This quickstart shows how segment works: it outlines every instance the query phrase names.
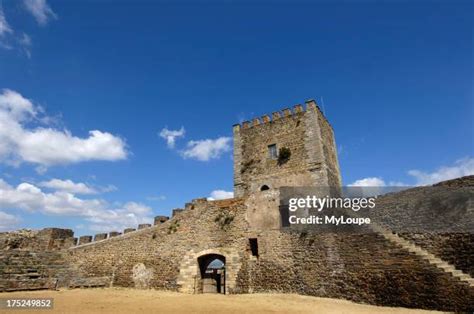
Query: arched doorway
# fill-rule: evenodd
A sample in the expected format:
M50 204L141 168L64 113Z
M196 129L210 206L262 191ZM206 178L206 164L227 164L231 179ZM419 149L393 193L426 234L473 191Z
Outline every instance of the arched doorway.
M209 254L198 257L198 262L201 276L200 280L199 289L201 293L220 293L225 294L225 256L217 254Z

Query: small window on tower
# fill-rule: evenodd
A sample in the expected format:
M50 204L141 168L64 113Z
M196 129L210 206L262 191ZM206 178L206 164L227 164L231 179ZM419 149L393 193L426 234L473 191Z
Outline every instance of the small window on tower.
M273 159L277 159L278 158L278 154L276 144L273 144L268 146L269 158Z

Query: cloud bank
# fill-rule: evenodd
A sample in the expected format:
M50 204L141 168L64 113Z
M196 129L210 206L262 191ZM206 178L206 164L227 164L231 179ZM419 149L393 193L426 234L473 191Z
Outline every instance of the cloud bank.
M43 187L58 191L62 191L77 194L87 195L115 191L116 187L112 185L101 187L92 186L88 184L80 182L76 183L69 179L65 180L57 179L56 178L48 181L44 181L37 184L41 187Z
M111 204L105 200L97 199L86 199L78 197L74 194L66 191L66 189L60 189L53 192L45 192L40 187L30 183L23 182L15 187L0 178L0 213L0 222L2 217L7 221L19 221L17 217L7 213L2 210L21 210L32 213L37 212L47 215L66 216L83 218L89 222L89 229L96 231L110 231L115 230L119 231L127 227L134 227L141 223L148 223L152 221L152 209L144 204L133 202L128 202L121 204ZM84 185L78 184L66 184L70 190L76 189L85 189ZM8 224L2 223L4 229L8 228L13 229L12 223ZM54 185L59 186L56 180Z
M474 158L465 158L458 160L451 166L444 166L439 168L433 172L425 172L418 170L411 170L407 173L416 180L416 185L430 185L438 182L474 174Z
M357 180L347 186L375 187L392 186L420 186L431 185L439 182L470 175L474 175L474 158L464 158L457 160L452 166L443 166L432 172L426 172L419 170L411 170L406 173L416 181L412 184L409 184L401 182L393 182L386 183L381 177L369 177Z
M32 124L51 120L51 118L45 115L42 108L34 105L32 101L24 97L16 91L4 89L0 95L0 162L16 165L25 162L36 164L45 167L83 162L95 160L113 161L126 159L128 154L124 140L107 132L96 130L89 131L88 137L83 138L73 135L68 129L60 130L52 127L40 126L31 127Z

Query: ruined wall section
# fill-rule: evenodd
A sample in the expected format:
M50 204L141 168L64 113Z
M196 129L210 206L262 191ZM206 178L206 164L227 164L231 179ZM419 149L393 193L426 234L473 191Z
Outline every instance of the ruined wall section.
M5 291L31 290L42 289L54 289L59 281L66 277L65 276L67 266L60 252L56 251L42 251L20 250L4 250L0 251L0 292Z
M54 289L58 287L66 287L73 286L80 281L80 286L104 286L108 284L109 279L78 280L82 276L64 257L64 250L73 246L76 240L73 236L73 232L69 229L51 228L46 228L41 230L22 230L0 233L0 291L36 290L41 289Z
M0 250L15 250L13 249L22 250L45 251L54 251L59 250L73 246L75 244L74 233L71 229L50 228L46 228L41 230L31 230L25 229L16 231L0 233Z

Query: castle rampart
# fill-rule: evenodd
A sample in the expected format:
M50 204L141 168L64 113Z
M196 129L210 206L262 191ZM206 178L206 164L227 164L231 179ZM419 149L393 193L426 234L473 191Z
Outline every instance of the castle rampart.
M172 216L156 216L152 225L143 223L134 228L97 234L80 236L76 246L72 230L50 228L39 231L24 231L0 234L0 291L70 287L112 286L163 289L188 293L201 293L214 288L206 268L212 260L217 259L226 266L214 273L225 287L220 293L284 292L345 299L370 304L455 311L474 311L474 280L470 277L474 252L474 239L471 234L434 236L413 234L401 234L404 238L420 245L413 250L393 241L393 235L373 231L359 234L330 232L322 233L300 232L280 229L279 198L279 186L340 186L341 182L334 136L332 128L314 101L308 101L305 109L300 105L257 118L234 126L234 170L235 198L211 201L204 198L193 199L182 208L172 209ZM382 222L388 217L392 219L398 211L397 202L399 198L415 204L432 191L424 187L379 197L380 202L384 206L374 218ZM472 191L472 178L444 184L457 188L468 186ZM456 269L436 258L425 259L432 254L439 256L455 265Z

